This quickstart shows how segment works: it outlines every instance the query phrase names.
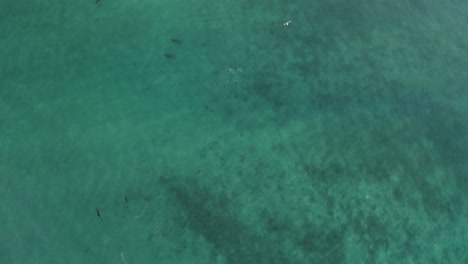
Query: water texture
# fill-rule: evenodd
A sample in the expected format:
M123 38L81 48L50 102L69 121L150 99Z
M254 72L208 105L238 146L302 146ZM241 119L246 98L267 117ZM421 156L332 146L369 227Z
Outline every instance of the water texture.
M251 0L147 0L25 1L1 0L0 5L0 263L68 264L99 263L221 264L302 263L359 264L390 263L468 263L468 15L467 1L405 0L319 0L313 1Z

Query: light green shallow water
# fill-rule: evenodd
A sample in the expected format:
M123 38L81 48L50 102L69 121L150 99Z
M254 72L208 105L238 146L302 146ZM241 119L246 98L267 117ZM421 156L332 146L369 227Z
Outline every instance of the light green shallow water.
M468 15L467 1L335 0L299 1L269 0L168 1L145 0L29 1L1 0L0 5L0 263L72 264L95 263L192 263L350 263L467 263L468 231ZM95 214L98 208L103 221Z

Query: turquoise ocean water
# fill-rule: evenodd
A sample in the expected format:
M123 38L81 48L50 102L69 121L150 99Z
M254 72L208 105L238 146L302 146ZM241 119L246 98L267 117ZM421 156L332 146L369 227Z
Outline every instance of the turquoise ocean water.
M468 29L468 1L456 0L289 0L93 0L79 1L1 0L0 5L0 264L71 264L96 263L147 264L203 264L318 263L323 264L468 263Z

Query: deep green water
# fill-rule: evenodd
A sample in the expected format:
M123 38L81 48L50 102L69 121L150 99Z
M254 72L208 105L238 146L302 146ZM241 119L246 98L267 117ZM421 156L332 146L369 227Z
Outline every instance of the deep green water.
M227 264L318 263L323 264L468 263L468 2L460 0L315 0L311 1L261 0L113 0L87 1L0 0L0 264L68 264L99 263L145 264L214 263ZM95 214L98 208L103 221Z

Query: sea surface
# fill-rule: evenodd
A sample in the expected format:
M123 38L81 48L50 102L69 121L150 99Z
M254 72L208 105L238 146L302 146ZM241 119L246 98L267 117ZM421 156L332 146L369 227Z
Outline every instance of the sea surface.
M0 264L264 264L363 264L468 263L468 1L462 0L84 0L0 0Z

